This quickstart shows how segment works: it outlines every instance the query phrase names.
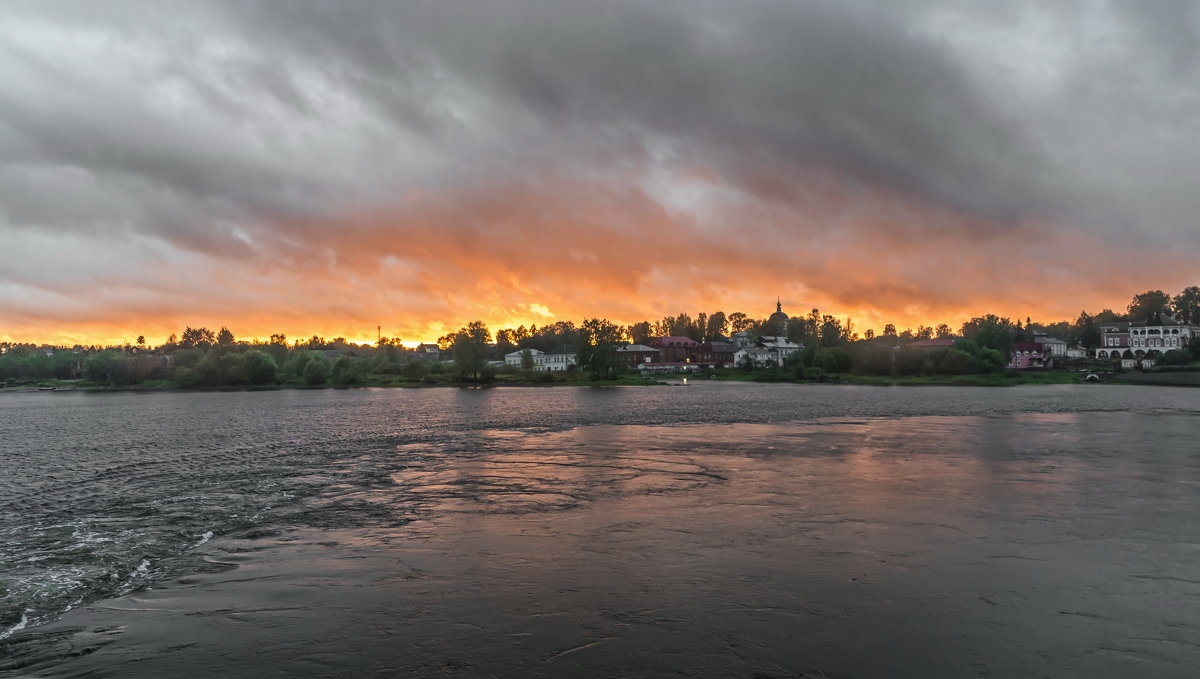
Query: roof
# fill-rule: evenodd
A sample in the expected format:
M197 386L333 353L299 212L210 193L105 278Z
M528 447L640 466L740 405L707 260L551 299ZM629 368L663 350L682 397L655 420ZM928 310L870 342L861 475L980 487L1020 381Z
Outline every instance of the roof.
M908 344L909 347L924 348L940 348L953 346L956 341L954 338L931 338L914 341Z
M1042 344L1035 342L1020 342L1014 343L1013 348L1014 352L1033 353L1041 353L1045 350Z
M718 353L716 352L733 352L738 349L737 345L729 342L719 341L709 341L701 344L699 348L703 351Z
M799 344L791 342L786 337L768 336L759 337L758 343L760 346L781 349L798 349L802 347Z
M544 353L551 355L574 355L578 352L570 348L565 345L561 346Z
M638 344L628 345L618 347L615 351L622 352L650 352L659 353L658 349L644 345Z
M1066 341L1059 338L1044 335L1042 336L1038 336L1034 338L1034 342L1045 344L1067 344Z
M770 355L771 353L768 349L756 346L749 347L746 347L739 349L738 354L744 352L749 355Z
M1154 314L1144 320L1131 322L1129 325L1133 327L1174 326L1181 326L1186 324L1177 319L1165 314Z
M522 349L512 352L505 354L506 358L512 357L516 357L522 355L524 351L529 351L531 356L541 355L545 353L540 350L532 348L527 349Z
M1100 323L1098 327L1102 329L1111 328L1119 331L1123 331L1128 329L1131 324L1127 321L1114 321L1112 322Z
M700 344L688 337L680 336L667 336L652 339L648 344L652 347L696 347Z

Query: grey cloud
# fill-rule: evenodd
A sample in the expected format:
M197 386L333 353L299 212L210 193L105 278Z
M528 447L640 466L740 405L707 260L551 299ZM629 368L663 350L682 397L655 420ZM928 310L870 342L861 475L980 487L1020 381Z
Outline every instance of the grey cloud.
M40 228L91 233L117 228L163 237L187 249L247 256L231 225L286 214L315 214L360 200L384 201L416 188L452 192L464 182L514 181L530 167L556 166L563 172L588 173L607 148L629 149L641 162L660 146L672 149L674 163L712 165L724 181L758 200L788 204L801 200L795 178L809 167L828 167L992 218L993 224L1048 215L1116 228L1134 225L1159 238L1195 238L1187 220L1200 204L1184 178L1200 173L1198 155L1184 148L1199 130L1200 106L1193 85L1197 61L1195 3L1136 3L778 2L350 2L254 2L227 0L146 11L143 3L31 2L5 4L0 13L22 41L9 41L0 72L18 76L0 91L0 195L5 207L0 229ZM929 28L928 17L947 8L996 31L1018 31L1030 13L1061 29L1076 57L1065 69L1061 85L1048 95L1026 95L1021 83L969 67L952 42ZM1117 50L1071 28L1085 14L1113 23ZM103 78L86 61L107 54L102 47L70 47L75 33L114 47ZM66 31L60 52L38 51L39 30ZM150 106L150 99L175 101L175 106Z

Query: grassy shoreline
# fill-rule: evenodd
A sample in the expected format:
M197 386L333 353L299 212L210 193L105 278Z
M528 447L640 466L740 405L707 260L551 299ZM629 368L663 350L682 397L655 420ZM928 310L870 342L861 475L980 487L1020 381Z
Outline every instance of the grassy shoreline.
M353 383L239 385L235 386L206 385L184 386L164 380L119 386L76 381L46 380L16 386L0 387L0 392L69 391L98 392L132 391L141 393L156 392L219 391L265 391L284 390L388 388L415 389L437 387L471 388L584 386L589 387L630 386L660 386L674 384L686 378L692 383L714 381L809 385L898 386L949 386L992 387L1073 384L1083 384L1086 373L1062 371L1017 372L1013 371L965 375L885 376L843 374L828 374L798 379L790 372L720 370L712 373L658 375L648 379L636 374L623 375L611 380L595 380L582 373L570 373L534 378L517 375L499 375L491 382L465 382L439 378L406 379L395 376L377 376L367 380ZM1167 386L1200 386L1200 373L1163 371L1152 373L1123 373L1103 375L1104 384Z

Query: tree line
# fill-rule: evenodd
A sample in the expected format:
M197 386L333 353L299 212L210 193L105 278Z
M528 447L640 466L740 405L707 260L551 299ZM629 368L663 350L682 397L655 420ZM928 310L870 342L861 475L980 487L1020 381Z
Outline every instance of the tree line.
M682 336L699 342L729 340L734 333L746 332L756 336L784 336L805 348L791 359L791 369L836 373L887 374L957 374L996 371L1006 366L1015 344L1045 334L1091 350L1100 345L1100 324L1121 320L1139 320L1166 314L1189 323L1200 323L1200 286L1191 286L1172 296L1158 289L1134 295L1122 315L1108 308L1094 314L1084 311L1072 322L1040 323L988 314L967 320L956 332L945 324L900 330L888 323L879 335L868 329L861 337L850 321L817 310L787 319L753 318L743 312L682 313L626 326L601 318L498 329L494 334L483 321L474 321L438 339L439 359L403 347L399 338L382 337L373 345L355 344L340 337L328 340L317 335L290 342L284 334L272 334L267 341L239 341L229 328L186 327L156 348L147 347L143 336L134 347L80 347L53 351L31 344L0 343L0 381L11 386L27 379L83 379L100 384L123 385L161 382L181 386L321 385L437 381L490 382L499 370L532 375L531 350L576 352L579 368L595 379L611 379L623 372L614 349L624 343L645 344L655 337ZM919 339L954 338L953 346L931 350L908 346ZM1183 363L1200 357L1200 347L1194 346L1166 357L1167 362ZM497 367L491 364L514 352L526 352L519 368Z

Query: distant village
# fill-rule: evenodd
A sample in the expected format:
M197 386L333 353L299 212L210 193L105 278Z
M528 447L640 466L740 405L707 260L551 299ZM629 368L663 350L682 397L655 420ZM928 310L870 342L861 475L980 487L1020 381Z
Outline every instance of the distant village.
M756 368L783 367L805 348L804 344L790 340L786 335L791 320L779 303L766 324L780 329L783 335L760 335L748 330L732 333L729 339L708 339L702 342L683 336L654 337L643 344L621 344L615 350L620 365L648 374L696 372L706 369L748 367ZM1097 324L1101 344L1091 349L1090 357L1102 362L1118 364L1125 369L1153 367L1163 354L1172 350L1187 351L1200 336L1200 324L1190 324L1162 313L1157 313L1137 321L1113 321ZM1089 349L1080 345L1071 346L1067 340L1041 331L1030 331L1029 341L1015 341L1005 368L1018 370L1065 368L1070 362L1089 359ZM562 371L575 369L579 363L577 352L566 346L547 352L536 349L517 350L504 355L503 364L518 368L525 364L536 371ZM930 351L950 349L963 337L955 334L939 337L926 337L892 345L895 350L905 347L915 350ZM425 351L436 351L437 346L425 346Z
M971 319L955 332L945 325L897 332L890 324L878 335L869 330L859 337L850 322L813 310L805 316L789 316L778 299L773 313L759 320L742 313L685 314L621 327L604 319L586 319L579 325L566 321L492 331L476 321L433 342L406 348L397 339L380 336L373 345L314 337L290 342L281 334L264 341L239 341L229 329L188 328L162 345L150 348L141 337L136 344L117 347L58 347L0 342L0 380L6 386L18 386L38 379L81 380L114 385L161 382L182 386L385 384L401 382L489 382L505 376L567 375L586 372L594 379L732 370L763 371L800 380L839 374L910 376L951 375L1089 367L1119 370L1146 370L1161 365L1184 365L1200 359L1200 288L1192 286L1173 298L1158 290L1136 295L1123 316L1107 310L1093 316L1083 312L1074 322L1042 324L987 315Z

